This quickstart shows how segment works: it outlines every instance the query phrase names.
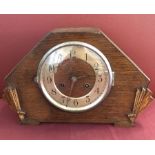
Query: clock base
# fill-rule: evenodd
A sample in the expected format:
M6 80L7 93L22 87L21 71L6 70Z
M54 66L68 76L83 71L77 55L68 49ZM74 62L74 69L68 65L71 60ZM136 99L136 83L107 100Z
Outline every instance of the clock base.
M36 120L35 118L31 118L31 116L27 115L27 114L21 107L21 106L16 88L12 87L7 87L4 91L4 93L3 98L6 99L10 106L12 108L16 111L19 117L21 124L37 125L41 123L81 123L87 123L102 124L100 123L109 124L113 124L114 126L125 127L129 127L134 126L135 122L135 120L139 112L141 111L150 103L151 99L153 99L151 95L152 94L150 90L149 89L145 89L143 88L140 93L140 89L137 89L134 106L132 111L130 114L119 117L115 114L114 118L112 120L110 116L109 115L109 119L107 116L103 117L103 120L99 119L91 119L93 118L91 117L95 115L100 117L101 113L95 113L93 111L91 116L83 117L85 118L84 120L81 116L78 120L76 119L74 120L59 118L52 119L52 118L40 119L36 117ZM138 101L138 97L143 93L143 98L140 103L135 102ZM76 115L80 115L80 113L76 113ZM32 108L32 113L35 112ZM141 105L142 106L137 106L137 104ZM136 107L140 109L135 109ZM104 113L101 114L104 115ZM145 95L144 93L145 90ZM137 110L137 114L136 112ZM106 113L105 115L107 115ZM40 117L41 118L41 114ZM90 112L91 114L91 111Z
M87 117L89 116L83 118L82 116L80 117L75 118L72 120L68 119L64 119L63 116L61 118L57 118L55 113L54 115L53 113L55 119L50 118L41 119L41 116L37 118L36 116L35 120L32 116L29 116L21 107L20 101L16 88L12 87L7 87L4 91L4 93L3 98L6 99L12 109L14 109L17 113L19 117L21 124L37 125L41 123L80 123L87 123L102 124L100 123L109 124L113 124L114 126L125 127L130 127L134 126L135 120L138 114L138 112L135 114L132 113L135 111L135 107L137 107L137 102L135 102L133 109L133 110L130 114L122 116L120 116L116 114L115 115L114 117L106 117L108 116L103 117L103 120L99 119L94 119L96 117L101 115L101 112L100 114L96 113L93 113L93 119L89 119L91 117ZM150 90L146 90L143 87L141 94L145 90L145 94L149 95L147 96L150 100L151 94L151 93ZM141 106L139 106L140 109L145 107L151 102L147 102L146 104L146 97L142 100L145 101L143 104L141 102ZM77 114L73 113L75 115L73 116L78 115L80 116L80 113L75 113ZM139 94L140 93L136 93L136 97L135 100L137 98L137 94ZM138 90L137 88L137 92L140 92L139 88ZM39 106L37 110L39 111ZM32 112L33 113L34 113L33 109ZM54 109L56 108L54 107L53 107ZM81 113L81 114L85 114L83 113ZM149 94L150 92L150 95L147 94ZM72 114L71 112L70 114ZM104 113L103 114L104 116Z

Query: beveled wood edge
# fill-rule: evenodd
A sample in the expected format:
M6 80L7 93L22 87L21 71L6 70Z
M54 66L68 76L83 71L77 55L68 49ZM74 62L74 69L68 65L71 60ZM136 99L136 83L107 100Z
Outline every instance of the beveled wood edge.
M26 113L22 110L19 99L18 94L16 88L9 86L5 88L4 91L3 98L8 101L10 107L14 109L16 111L21 122L24 122L25 117Z
M88 33L93 33L102 34L102 32L100 28L94 27L68 27L64 28L57 28L51 31L51 33L81 33L83 32Z
M141 88L137 88L134 102L133 107L131 113L128 114L128 117L132 124L136 123L135 122L135 120L140 112L142 112L149 104L150 106L151 101L154 99L152 95L153 95L152 91L150 89L146 88L142 87L144 88L139 89Z

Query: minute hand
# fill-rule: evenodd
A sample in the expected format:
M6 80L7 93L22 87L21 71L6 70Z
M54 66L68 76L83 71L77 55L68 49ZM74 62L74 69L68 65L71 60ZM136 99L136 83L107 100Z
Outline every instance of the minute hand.
M90 77L94 77L94 75L83 75L85 76L81 76L77 77L77 80Z

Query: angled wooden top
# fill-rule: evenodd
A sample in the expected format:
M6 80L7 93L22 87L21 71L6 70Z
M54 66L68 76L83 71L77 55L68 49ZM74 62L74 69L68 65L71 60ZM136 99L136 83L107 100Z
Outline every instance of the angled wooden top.
M133 62L131 58L130 58L115 44L102 30L98 28L88 27L79 27L75 28L71 27L69 28L61 28L55 29L47 34L40 42L36 44L34 48L26 55L23 58L8 74L8 75L5 76L5 79L7 79L9 75L13 73L22 62L22 60L24 60L31 52L34 49L44 40L49 39L50 35L51 37L55 37L53 36L51 36L53 34L62 34L77 33L81 33L79 34L83 33L83 34L87 33L91 33L95 35L101 35L105 37L117 50L125 56L128 61L130 61L139 72L149 81L150 81L149 77Z

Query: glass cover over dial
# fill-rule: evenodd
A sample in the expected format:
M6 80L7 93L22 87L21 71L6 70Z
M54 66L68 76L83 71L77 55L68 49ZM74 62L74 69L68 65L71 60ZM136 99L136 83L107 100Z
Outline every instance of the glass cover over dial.
M112 71L109 63L107 59L103 54L103 53L93 46L89 44L82 42L73 41L71 42L66 42L59 44L52 48L45 54L40 62L38 69L37 78L38 83L44 95L50 103L59 108L66 111L76 112L83 111L90 109L94 107L102 101L108 94L111 88L112 84Z

